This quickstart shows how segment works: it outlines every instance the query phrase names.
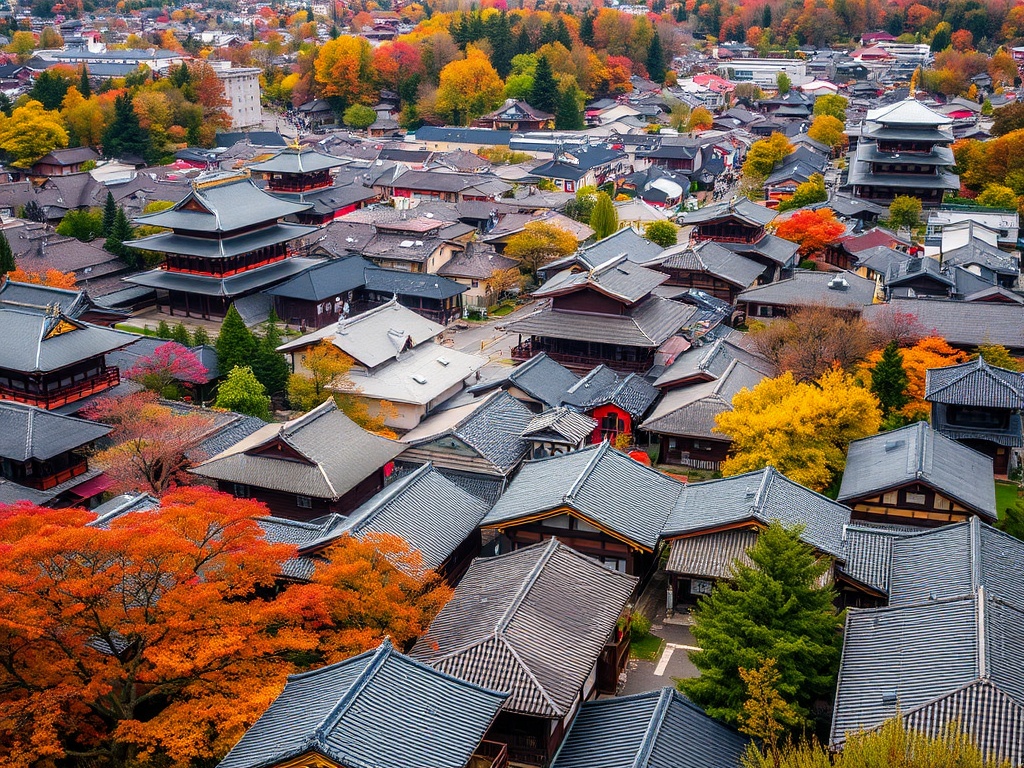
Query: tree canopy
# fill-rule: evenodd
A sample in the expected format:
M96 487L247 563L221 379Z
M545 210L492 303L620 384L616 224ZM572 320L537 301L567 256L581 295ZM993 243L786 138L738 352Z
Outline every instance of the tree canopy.
M258 380L249 366L235 366L228 374L225 380L219 384L215 407L242 413L268 421L270 420L270 399L267 395L264 387Z
M590 227L595 231L595 237L599 240L604 239L618 230L618 221L617 212L611 198L607 192L597 192L596 200L589 221Z
M667 221L653 221L646 224L644 228L644 237L649 240L665 248L669 248L677 243L679 229L671 222Z
M517 261L531 273L535 273L541 267L549 262L574 252L578 246L578 242L573 234L554 225L541 221L528 223L523 230L510 238L503 254Z
M780 223L775 229L775 234L782 238L799 244L799 253L805 257L820 253L826 246L835 242L846 230L845 225L836 220L834 212L828 208L820 208L816 210L802 210L795 213L788 219Z

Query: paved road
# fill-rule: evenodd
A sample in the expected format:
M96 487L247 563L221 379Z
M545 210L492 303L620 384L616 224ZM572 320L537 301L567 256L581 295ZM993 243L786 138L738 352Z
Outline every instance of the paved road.
M469 329L453 331L454 347L460 351L488 356L492 360L509 359L511 347L517 343L518 337L499 329L504 328L506 324L531 313L537 309L537 302L530 302L506 316L492 319L484 323L472 323Z
M644 661L632 659L627 664L626 683L619 695L626 695L675 686L675 679L697 677L699 673L688 657L689 650L697 648L689 626L659 623L652 626L652 633L666 640L666 646L657 662Z

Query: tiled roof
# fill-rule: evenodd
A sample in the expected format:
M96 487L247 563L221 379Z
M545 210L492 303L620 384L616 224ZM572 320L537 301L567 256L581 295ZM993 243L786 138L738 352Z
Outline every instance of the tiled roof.
M284 690L220 763L218 768L263 768L313 752L350 768L465 768L507 696L452 677L399 654L387 638L377 649L329 666L289 677Z
M756 521L766 526L776 520L787 526L802 525L801 539L822 552L841 558L843 554L843 528L850 522L850 509L787 478L772 467L720 479L685 486L663 528L663 534L668 538L748 521Z
M749 258L754 259L759 256L784 268L788 268L795 263L799 245L771 234L766 234L753 243L733 242L723 242L719 245Z
M263 173L278 173L299 174L332 169L347 164L348 161L307 148L299 149L287 147L269 159L249 166L251 170Z
M695 247L687 245L668 250L668 257L659 265L665 269L682 270L705 273L722 279L740 288L746 288L752 285L764 271L764 266L732 251L712 241L707 241Z
M748 740L735 730L712 718L676 690L667 687L657 691L587 702L582 706L552 763L552 768L691 768L739 768Z
M7 342L0 345L0 368L20 372L45 372L57 370L101 355L129 344L138 339L135 335L78 321L62 315L49 316L32 309L0 304L0 324Z
M399 357L369 371L353 370L346 381L333 385L336 390L367 398L426 406L449 390L465 381L488 362L486 358L439 345L432 342L427 342L406 351Z
M584 289L590 289L609 296L629 305L633 305L650 294L652 290L669 279L668 275L641 266L632 262L623 254L611 258L605 262L588 270L564 270L545 282L533 295L538 298L563 295Z
M548 407L555 407L562 403L566 391L580 379L577 375L542 352L517 366L501 379L482 383L469 389L472 391L485 391L496 386L514 387Z
M992 459L935 431L925 422L918 422L898 429L854 441L849 446L846 465L837 499L841 501L856 499L919 481L962 504L973 512L994 520L996 512Z
M887 312L897 312L913 316L932 335L940 336L955 346L973 347L983 344L999 344L1014 350L1024 348L1024 305L1001 303L955 301L940 299L901 299L893 298L886 304L879 304L864 308L862 316L869 324L876 318Z
M612 570L552 539L505 555L475 560L450 599L412 650L411 656L453 676L512 694L503 707L509 712L556 718L568 715L636 585L636 578Z
M624 253L630 261L641 264L648 263L658 258L664 249L659 245L645 238L630 227L624 227L605 238L585 247L580 255L589 265L596 266Z
M683 488L678 482L601 443L576 451L527 462L483 522L485 527L502 528L522 518L569 508L585 519L623 539L651 550L655 548L666 518Z
M97 517L87 525L91 527L106 528L117 518L136 512L147 511L157 508L160 504L159 499L149 494L133 492L116 496L91 510Z
M990 365L979 355L975 360L960 364L926 370L925 400L955 405L1024 410L1024 374Z
M65 452L81 448L111 432L111 427L82 419L58 414L29 405L0 400L0 457L16 462L24 462L32 459L44 461Z
M854 581L875 589L885 594L889 593L890 567L893 544L897 539L917 533L920 529L908 531L903 528L862 524L850 524L844 529L843 540L844 547L843 560L839 570Z
M737 302L786 306L823 305L828 307L860 310L874 301L876 282L850 272L825 272L798 270L789 278L743 291L737 298Z
M266 293L270 295L312 301L322 301L348 291L361 287L365 284L364 270L372 266L371 262L357 255L352 255L344 258L325 260L281 284L268 289Z
M767 207L753 202L744 197L740 197L730 201L726 201L706 206L695 211L684 214L682 221L684 225L695 225L718 221L728 218L735 218L752 226L763 226L774 220L777 215L776 211Z
M772 372L767 362L753 353L725 339L716 339L712 343L693 347L679 355L674 361L654 382L654 387L667 388L674 384L692 379L713 378L720 378L728 369L733 360L737 360L748 367L758 370L767 375Z
M696 576L701 578L728 579L733 577L734 565L738 562L748 566L753 565L747 553L756 543L758 534L753 529L741 528L681 538L673 540L670 545L670 554L664 569L669 572Z
M596 420L569 408L563 407L558 407L547 410L531 419L522 433L523 437L535 440L542 440L565 441L572 445L578 444L591 434L598 424Z
M658 397L658 390L641 377L635 374L623 375L602 364L594 368L567 390L563 397L562 403L588 411L612 403L636 418L642 417Z

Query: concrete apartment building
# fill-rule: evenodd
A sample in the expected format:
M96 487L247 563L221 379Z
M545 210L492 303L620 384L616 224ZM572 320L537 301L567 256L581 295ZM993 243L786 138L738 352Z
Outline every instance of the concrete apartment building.
M260 126L262 119L259 78L261 70L257 68L228 68L218 70L217 75L223 84L226 98L231 103L225 108L231 118L231 128L236 131Z

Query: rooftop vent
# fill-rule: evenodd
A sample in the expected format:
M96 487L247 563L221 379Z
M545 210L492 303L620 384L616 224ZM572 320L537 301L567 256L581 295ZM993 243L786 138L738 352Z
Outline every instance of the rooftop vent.
M439 357L438 359L437 357L437 362L441 365L447 367L450 363L450 362L447 358L443 357Z
M414 241L410 240L402 240L399 245L402 248L410 248L414 246Z
M419 374L413 374L412 379L417 383L423 385L427 384L427 379Z
M886 453L891 452L897 449L903 445L903 440L896 440L894 441L886 441L884 448Z
M827 287L833 290L846 290L849 286L848 280L841 276L836 276L829 280Z
M745 491L745 497L749 499L749 498L753 498L756 494L756 492L753 488L749 487L747 487Z
M424 242L421 240L416 240L415 243L416 246L423 246Z
M897 693L893 691L889 691L882 694L882 705L896 705L898 698Z

